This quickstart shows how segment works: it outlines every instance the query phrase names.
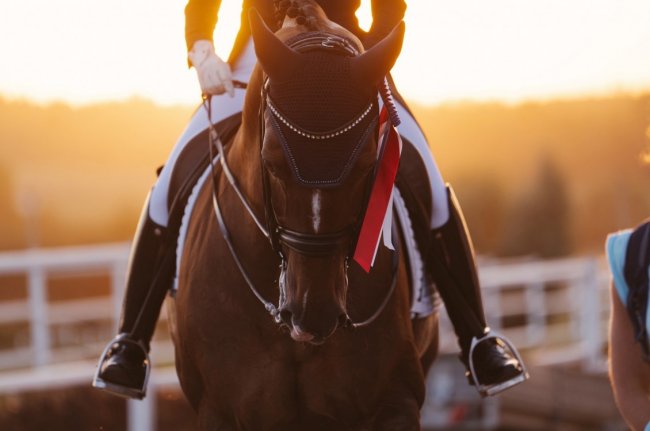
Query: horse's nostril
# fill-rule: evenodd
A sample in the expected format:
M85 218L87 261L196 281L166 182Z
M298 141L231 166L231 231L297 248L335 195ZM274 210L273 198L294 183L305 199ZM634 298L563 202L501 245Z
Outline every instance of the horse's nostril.
M280 310L280 318L283 323L289 326L291 326L292 314L288 309L284 308Z

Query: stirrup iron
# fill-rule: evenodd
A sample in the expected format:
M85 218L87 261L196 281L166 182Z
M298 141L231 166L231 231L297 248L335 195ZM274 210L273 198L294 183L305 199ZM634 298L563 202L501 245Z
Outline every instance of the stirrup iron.
M99 389L118 396L130 399L135 399L142 400L146 395L146 390L150 375L151 367L151 363L148 352L144 345L140 342L129 339L127 334L120 334L110 341L103 351L98 363L92 382L92 387ZM133 388L106 381L100 377L103 363L109 358L106 357L115 342L127 343L135 345L144 352L145 360L145 377L141 388Z
M504 336L492 330L488 330L481 338L473 337L471 341L469 352L468 365L474 385L481 396L486 397L498 394L518 384L523 382L529 378L529 374L523 361L519 353L512 343ZM495 384L487 385L482 384L478 381L477 374L474 367L474 348L480 343L493 338L497 343L501 342L505 346L512 356L516 358L519 363L522 372L518 375L504 382Z

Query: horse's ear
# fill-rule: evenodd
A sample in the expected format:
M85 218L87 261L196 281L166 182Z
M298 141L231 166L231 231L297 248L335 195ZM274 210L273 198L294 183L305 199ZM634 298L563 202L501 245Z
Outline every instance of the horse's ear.
M387 36L367 51L352 60L352 69L354 76L362 82L366 82L370 81L374 84L379 84L392 68L400 53L403 41L405 29L405 24L401 20Z
M271 79L282 80L287 77L288 73L298 65L299 57L299 53L287 46L279 39L275 35L266 25L259 13L254 7L249 10L249 21L257 58L263 69Z

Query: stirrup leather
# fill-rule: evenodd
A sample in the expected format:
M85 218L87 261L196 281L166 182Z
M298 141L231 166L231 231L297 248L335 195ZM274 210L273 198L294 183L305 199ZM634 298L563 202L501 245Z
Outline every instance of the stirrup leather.
M529 374L523 361L519 353L512 343L504 336L489 329L481 338L473 337L471 341L469 352L468 365L472 380L481 397L493 396L502 392L518 384L523 382L529 378ZM482 384L478 380L474 365L474 348L480 343L490 339L493 339L501 342L519 362L522 372L516 376L504 382L490 385Z
M98 363L92 382L92 387L108 392L112 394L131 399L137 399L142 400L146 395L146 391L151 369L151 365L148 350L141 342L130 339L128 334L120 334L110 341L103 351ZM100 376L104 362L108 359L107 355L110 351L115 343L131 344L136 346L144 352L145 362L145 377L143 381L142 387L138 388L129 387L104 380Z

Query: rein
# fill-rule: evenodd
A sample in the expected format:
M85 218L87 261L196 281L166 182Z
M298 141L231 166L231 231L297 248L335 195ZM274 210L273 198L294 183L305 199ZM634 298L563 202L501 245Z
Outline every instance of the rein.
M270 189L267 174L262 163L263 194L265 205L266 224L258 218L248 200L239 187L238 183L227 162L223 145L213 124L211 113L211 96L203 96L203 105L207 112L209 128L208 139L212 187L212 201L219 228L232 257L249 288L276 322L282 324L280 309L286 297L286 259L282 251L281 244L296 251L300 254L314 256L327 255L349 238L350 234L359 230L349 228L342 231L329 234L308 234L294 231L278 224L270 200ZM279 295L278 306L266 300L256 287L239 257L224 219L217 197L218 183L215 163L217 158L230 185L262 234L269 240L274 251L278 254L280 261L280 274L278 278ZM357 51L346 39L331 35L317 35L311 34L290 46L304 50L328 48L350 55L356 55ZM353 323L348 315L345 327L357 328L369 325L379 316L388 303L396 287L399 263L399 236L395 224L392 225L392 235L396 242L392 255L392 278L390 288L376 311L364 321ZM266 85L262 85L262 96L260 108L260 151L264 134L264 124L263 117L266 107L270 107L270 111L294 131L303 131L281 115L269 102L266 92ZM357 118L337 129L336 135L343 133L355 126L370 112L371 105ZM235 88L247 88L247 84L239 81L233 81ZM331 134L316 137L304 136L313 139L329 139ZM345 259L346 273L349 267L350 256ZM381 92L384 101L384 88ZM218 153L214 155L214 146Z
M252 292L263 305L265 309L274 319L277 324L281 322L279 309L272 303L266 300L256 287L243 265L234 247L230 233L226 225L217 196L218 185L215 164L216 159L219 159L223 170L229 182L249 214L253 219L259 229L265 237L269 238L268 232L264 226L259 220L252 209L250 204L237 185L237 181L230 169L225 158L223 144L216 131L212 122L211 109L211 96L203 96L203 105L207 111L209 126L209 148L212 190L212 201L214 210L221 233L240 272ZM247 88L245 83L237 82L239 88ZM214 146L216 146L218 151L217 155L214 154ZM283 292L283 285L280 290Z

